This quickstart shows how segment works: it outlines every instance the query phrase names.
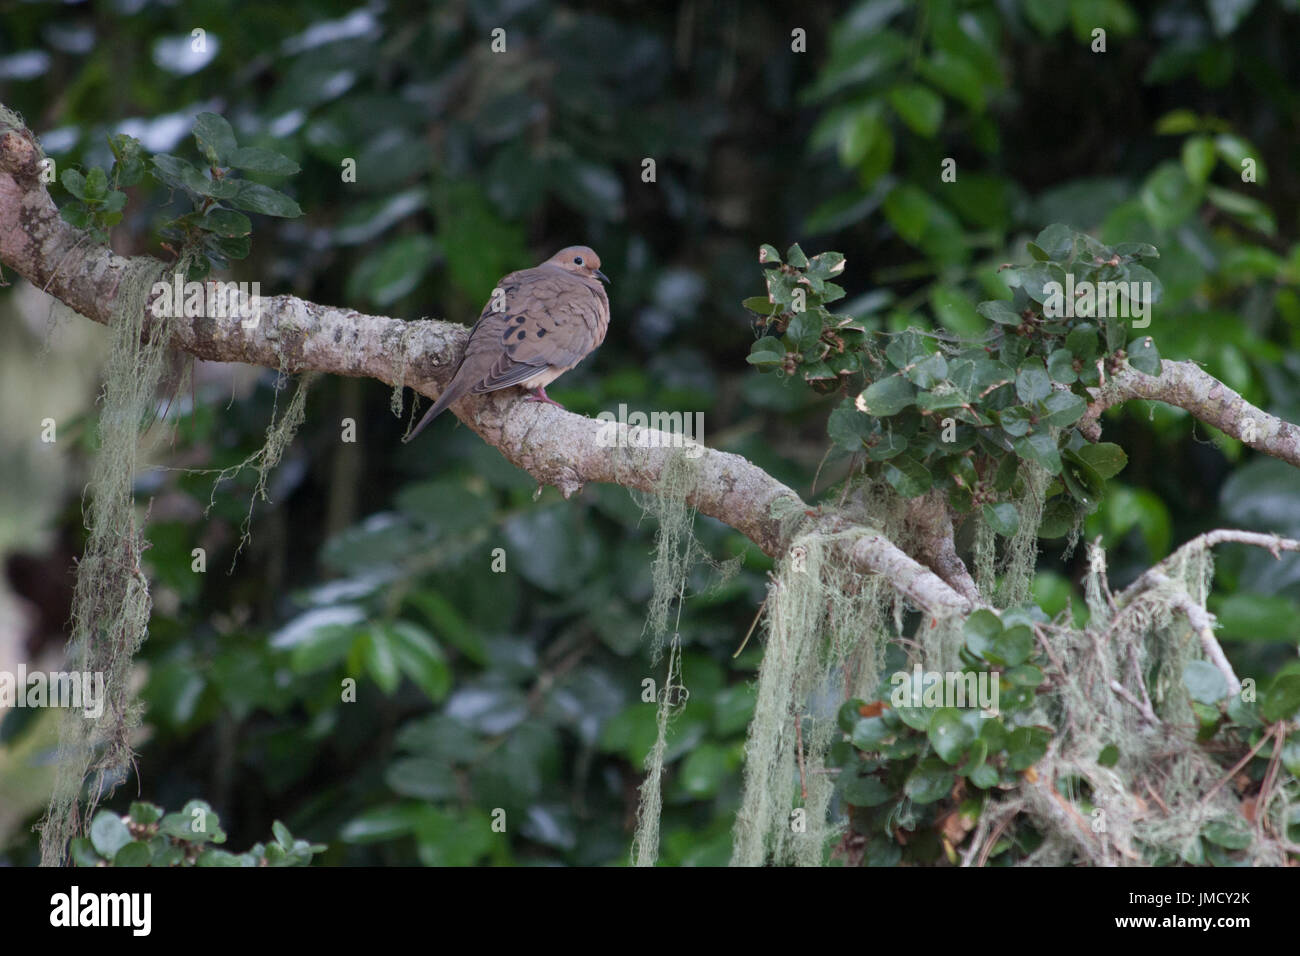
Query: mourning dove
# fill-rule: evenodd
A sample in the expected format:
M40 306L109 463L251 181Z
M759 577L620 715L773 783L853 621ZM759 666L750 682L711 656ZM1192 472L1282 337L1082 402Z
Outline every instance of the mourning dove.
M449 384L404 442L412 440L448 406L467 394L479 394L517 385L533 390L527 399L564 407L547 396L544 387L573 367L604 341L609 321L609 303L602 283L611 281L601 272L599 256L587 246L573 246L563 249L537 267L514 272L501 279L472 330L463 357Z

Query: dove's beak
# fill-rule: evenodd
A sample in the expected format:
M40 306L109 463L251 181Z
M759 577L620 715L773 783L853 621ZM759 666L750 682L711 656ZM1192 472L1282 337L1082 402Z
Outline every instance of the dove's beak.
M608 284L612 284L610 279L601 270L597 269L593 270L593 274L597 277L604 282Z

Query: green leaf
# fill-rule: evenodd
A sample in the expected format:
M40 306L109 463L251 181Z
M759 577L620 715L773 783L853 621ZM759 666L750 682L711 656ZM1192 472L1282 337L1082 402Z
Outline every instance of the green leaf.
M895 368L902 370L926 358L932 351L925 338L916 329L910 328L891 337L885 351L886 357Z
M840 793L845 802L853 806L866 807L879 806L892 798L895 794L878 778L868 773L845 770L842 775L844 779L840 786Z
M767 316L773 315L777 309L777 305L765 296L755 296L744 299L741 304L743 308L760 315ZM774 338L773 341L779 341Z
M894 734L882 717L862 717L857 720L851 734L851 742L855 748L869 752L879 750L881 744Z
M104 199L108 192L109 186L107 176L104 170L99 167L93 167L86 176L84 185L85 193L84 199L88 201L99 201Z
M62 206L59 211L62 219L78 229L89 229L93 224L93 218L87 206L82 201L73 201Z
M1094 444L1085 444L1074 453L1092 468L1102 480L1106 480L1118 474L1127 465L1127 455L1118 444L1103 442Z
M1245 140L1233 134L1224 133L1216 136L1215 146L1219 154L1232 169L1234 178L1239 179L1244 169L1243 163L1247 160L1255 160L1256 183L1263 186L1268 182L1261 154Z
M1300 674L1284 674L1275 681L1261 701L1260 713L1266 722L1271 723L1286 719L1292 719L1300 708Z
M1031 688L1036 687L1043 682L1044 676L1041 670L1036 666L1024 664L1011 668L1004 672L1003 676L1005 680L1014 685Z
M1202 184L1206 182L1216 162L1216 148L1214 143L1208 136L1192 136L1184 142L1181 155L1183 166L1189 178L1195 183Z
M1155 126L1155 132L1159 135L1181 135L1196 131L1201 128L1201 121L1195 112L1189 109L1180 108L1167 113L1158 120Z
M915 390L910 382L902 375L892 375L872 383L859 397L866 407L867 413L879 417L890 416L913 404L915 400Z
M387 804L370 807L348 821L340 830L340 836L345 842L361 844L391 840L409 834L419 822L425 808L406 802Z
M1094 469L1075 453L1067 451L1061 455L1063 463L1061 475L1069 493L1086 508L1091 510L1098 504L1105 493L1104 482Z
M1133 259L1138 258L1160 258L1159 253L1156 247L1148 243L1136 242L1125 242L1115 246L1113 250L1115 254L1125 258Z
M98 866L104 860L95 850L91 840L86 837L73 838L70 844L70 854L74 865L80 867L91 867Z
M1300 618L1300 605L1293 599L1278 595L1267 595L1243 590L1213 600L1212 606L1222 637L1236 640L1255 641L1284 641L1295 644L1295 621Z
M1272 212L1266 204L1252 197L1211 185L1206 187L1206 194L1210 202L1248 227L1269 236L1276 235L1276 223Z
M998 420L1002 428L1009 436L1016 437L1026 435L1032 426L1033 414L1027 406L1014 406L998 412Z
M1016 454L1025 459L1036 463L1054 475L1061 471L1061 460L1055 440L1044 430L1017 439L1014 444Z
M1097 759L1099 765L1105 767L1114 767L1118 762L1120 754L1118 747L1113 744L1107 744L1100 752Z
M865 440L874 430L872 417L859 411L851 400L846 400L832 411L827 424L828 435L835 444L848 450L857 451L862 449Z
M1212 843L1230 850L1240 850L1249 847L1253 840L1251 832L1245 821L1239 818L1217 820L1206 825L1201 831L1204 838Z
M913 83L897 86L888 94L891 105L902 120L915 132L924 137L933 137L938 130L944 114L944 106L942 98L924 85Z
M904 788L906 794L917 804L928 804L946 797L952 789L955 778L950 768L940 761L932 758L928 758L921 762L908 778Z
M438 250L437 243L428 235L418 233L401 236L392 240L365 258L353 271L348 284L349 292L358 297L364 297L378 306L388 306L410 293L417 287L434 263Z
M972 784L981 789L989 789L997 785L1001 776L997 768L987 763L982 763L970 772L969 777Z
M783 263L779 253L774 246L768 244L764 244L760 246L758 261L762 264L773 265L779 265Z
M987 652L991 651L996 640L1003 633L1003 625L999 617L989 609L978 609L967 618L963 628L966 648L974 654L985 657Z
M1201 660L1195 660L1188 663L1184 669L1182 679L1193 700L1209 705L1217 702L1227 696L1229 690L1226 679L1220 670L1211 663Z
M983 114L985 106L985 86L979 70L971 61L950 51L941 49L935 52L932 57L919 63L918 68L922 76L930 83L964 103L976 114Z
M87 200L86 181L85 176L78 170L71 168L66 168L60 175L60 180L63 186L75 197L80 200Z
M1070 9L1069 0L1021 0L1020 5L1021 11L1025 17L1038 31L1043 37L1050 37L1059 32L1068 22Z
M866 702L859 698L851 698L843 703L837 711L837 726L846 733L852 732L861 718L861 708L866 707Z
M1050 736L1048 732L1038 727L1020 727L1011 732L1006 745L1009 755L1008 765L1011 770L1022 771L1034 765L1045 755Z
M1093 325L1085 323L1076 326L1067 334L1065 346L1074 356L1086 364L1092 363L1100 354L1098 339L1096 329Z
M935 714L930 724L928 735L935 752L947 763L951 765L959 762L970 744L975 738L975 733L956 708L941 708Z
M1200 202L1201 188L1190 180L1182 166L1171 162L1161 164L1147 179L1140 193L1141 204L1151 224L1159 230L1168 230L1177 227L1194 215Z
M397 621L384 627L398 666L435 704L445 698L451 687L452 675L443 652L431 635L421 627L409 621Z
M1020 366L1017 376L1016 385L1018 395L1022 401L1028 403L1042 400L1052 393L1052 381L1041 358L1035 357L1027 360Z
M106 859L113 859L120 850L132 841L132 837L126 825L118 814L102 809L96 815L91 824L89 836L96 852Z
M121 847L113 858L113 867L144 867L150 865L153 857L153 853L148 843L137 841L132 841Z
M272 150L259 147L237 148L230 154L225 165L256 174L272 176L288 176L300 172L300 166L292 160Z
M166 185L176 188L180 188L201 196L215 195L214 189L220 192L233 194L236 188L233 183L216 184L190 163L180 158L167 154L159 154L152 157L151 168L155 176ZM227 198L223 195L215 198Z
M163 815L163 809L151 803L137 801L130 804L129 813L132 822L142 825L146 825L154 823L161 819Z
M1300 733L1291 733L1284 742L1280 759L1285 769L1295 777L1300 778Z
M796 243L791 245L787 251L785 262L794 268L802 270L807 268L809 261L799 245Z
M228 199L229 204L248 211L277 217L294 218L302 215L302 210L292 198L276 190L258 183L240 180L236 184L235 194Z
M1019 531L1019 512L1014 504L1007 502L995 504L985 504L981 510L985 521L994 531L1006 537L1013 537Z
M1049 425L1062 428L1073 424L1082 418L1087 409L1087 403L1084 398L1070 391L1054 390L1042 404L1044 413L1041 419Z
M1070 258L1074 249L1074 230L1065 224L1056 223L1043 228L1036 238L1035 244L1046 253L1050 261L1063 262Z
M1029 627L1022 624L1006 629L994 639L992 647L984 656L994 663L1014 667L1023 663L1031 654L1034 644L1033 633Z
M716 796L729 774L730 768L726 749L716 743L705 742L693 750L684 761L679 772L679 783L685 792L695 799L704 799Z
M942 353L937 352L929 355L912 366L903 374L920 389L931 389L939 382L945 379L948 373L947 363Z
M253 228L248 217L238 212L215 206L209 209L199 224L201 228L216 235L224 237L239 237L248 236Z
M1078 377L1074 367L1075 355L1067 348L1055 349L1050 355L1047 364L1048 373L1054 382L1068 385L1074 383Z
M356 645L360 653L360 660L367 672L375 681L385 695L391 695L400 681L400 670L394 642L387 629L381 626L377 626L366 631L363 639Z
M908 454L901 454L883 463L882 470L886 479L903 498L911 498L920 496L930 489L932 482L932 477L929 471L920 461Z
M714 732L723 736L739 733L747 727L753 715L756 701L756 688L751 684L743 683L730 686L720 691L714 701Z
M784 339L788 351L804 351L817 345L822 332L822 321L820 315L813 311L803 311L795 314L788 325Z
M933 201L920 187L905 183L893 190L885 199L884 210L886 217L900 237L913 244L919 242L926 230Z
M219 166L229 165L228 158L238 147L233 130L228 122L218 114L206 112L197 115L194 130L194 136L199 149L207 159L210 165Z
M1020 314L1014 310L1009 302L998 300L989 300L979 304L976 310L979 314L993 322L1001 325L1014 327L1020 325L1023 320Z
M1131 341L1126 349L1128 357L1129 364L1141 372L1153 376L1159 375L1161 370L1161 361L1159 352L1151 335Z

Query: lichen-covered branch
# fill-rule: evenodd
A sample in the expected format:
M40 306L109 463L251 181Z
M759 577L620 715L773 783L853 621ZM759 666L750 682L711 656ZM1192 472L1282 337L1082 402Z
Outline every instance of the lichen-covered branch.
M1102 388L1095 390L1095 397L1085 416L1085 425L1091 425L1092 438L1099 437L1098 417L1108 408L1132 399L1155 400L1184 409L1195 417L1263 453L1300 467L1300 427L1267 413L1248 402L1239 394L1192 362L1163 360L1160 375L1151 376L1126 365Z
M316 304L289 295L262 298L259 321L245 324L238 316L169 318L171 345L206 360L248 363L293 373L311 371L373 378L389 384L405 385L434 398L449 380L469 332L463 325L436 321L405 321ZM41 179L41 153L29 130L0 126L0 261L89 319L106 324L130 261L88 241L85 235L62 220ZM567 498L591 481L611 483L652 492L677 449L632 441L623 429L611 436L603 423L539 403L524 402L511 390L467 397L451 407L460 420L543 485L554 484ZM742 457L704 447L688 451L696 456L697 482L688 504L745 534L770 556L783 554L801 523L790 515L814 517L797 493ZM845 558L865 573L883 574L917 606L934 614L971 609L970 601L882 535L865 533L846 547Z

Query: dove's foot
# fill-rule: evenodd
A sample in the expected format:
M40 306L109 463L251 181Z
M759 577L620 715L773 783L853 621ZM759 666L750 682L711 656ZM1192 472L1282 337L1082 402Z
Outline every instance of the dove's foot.
M559 408L564 409L563 405L550 398L546 394L544 386L539 386L525 397L526 401L544 402Z

